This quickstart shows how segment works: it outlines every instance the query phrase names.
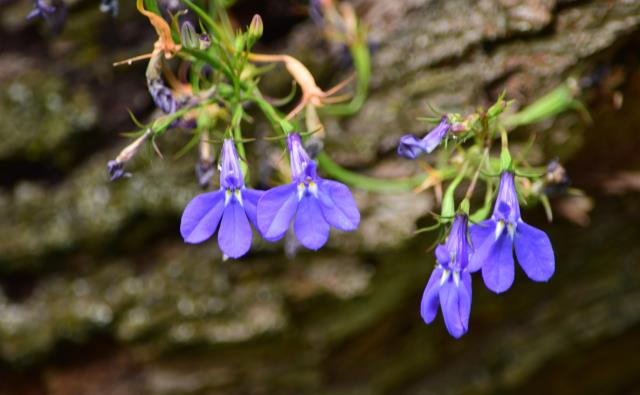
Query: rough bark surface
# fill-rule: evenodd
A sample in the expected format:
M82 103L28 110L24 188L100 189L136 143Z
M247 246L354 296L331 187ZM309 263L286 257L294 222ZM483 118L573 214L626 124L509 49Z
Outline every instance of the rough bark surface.
M22 20L29 2L0 9L0 280L0 394L457 394L530 393L621 394L640 393L640 366L636 356L640 343L640 211L638 113L640 102L640 2L631 0L587 1L513 0L354 0L370 29L374 54L371 96L359 114L346 120L327 120L327 149L338 162L367 174L391 177L413 174L419 166L397 159L393 153L398 137L407 132L424 133L425 126L414 119L429 114L428 103L449 111L466 111L491 102L504 89L523 106L574 75L583 89L579 96L589 104L593 124L572 113L534 127L539 139L534 149L541 161L558 155L566 163L576 186L584 189L596 200L589 227L580 227L560 217L548 226L539 207L524 212L530 223L547 229L556 249L557 273L548 284L531 283L519 272L514 288L502 296L492 295L476 277L470 332L460 342L449 338L440 319L432 326L423 326L418 313L420 296L433 264L430 236L412 236L418 222L423 224L434 205L431 195L355 193L364 218L358 233L332 236L329 246L319 253L300 252L294 259L285 259L281 246L258 242L249 257L239 262L223 261L214 245L184 246L178 234L181 209L199 191L192 172L195 154L179 160L154 158L151 152L135 160L133 178L109 184L104 166L126 141L116 134L132 128L126 109L145 115L152 106L144 85L144 65L112 70L111 62L148 49L154 33L127 1L116 23L99 13L93 3L75 2L65 32L56 39ZM322 43L317 28L304 21L276 44L313 65L323 83L330 84L336 51ZM190 136L174 133L160 147L174 153ZM575 200L559 199L553 204L569 216ZM288 87L288 80L274 76L269 88ZM610 104L619 94L625 97L621 107Z

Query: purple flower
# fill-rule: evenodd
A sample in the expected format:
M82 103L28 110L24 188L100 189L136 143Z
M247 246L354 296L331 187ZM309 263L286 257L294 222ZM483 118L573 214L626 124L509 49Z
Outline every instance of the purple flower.
M514 267L513 248L520 264L529 278L535 281L547 281L553 275L555 267L554 253L548 236L542 231L525 223L521 218L519 204L514 182L514 175L510 172L503 172L493 213L491 218L471 227L471 238L475 250L472 255L469 270L473 272L482 269L482 276L487 287L498 294L509 289L514 279Z
M420 139L413 135L408 134L401 137L397 149L397 154L408 159L415 159L422 154L427 153L431 153L442 141L451 127L446 116L444 116L438 125L429 132L424 138Z
M33 8L27 16L26 19L31 20L38 17L42 17L44 18L55 13L56 7L47 3L46 1L42 0L33 0Z
M148 89L153 100L156 106L166 114L171 114L177 111L179 107L179 105L175 99L170 89L164 85L164 82L160 79L148 79Z
M343 231L352 231L356 229L360 220L360 214L352 195L346 185L338 182L321 178L316 174L316 164L309 157L302 145L299 135L292 132L287 138L292 179L291 183L273 188L265 193L258 203L257 226L264 238L269 241L275 241L281 239L286 233L293 218L294 232L301 244L310 249L316 250L322 247L328 239L331 226Z
M125 172L124 167L125 162L119 162L115 160L110 160L107 165L108 172L111 182L124 177L130 177L131 173Z
M233 141L225 138L222 151L220 179L220 189L215 192L205 193L197 196L188 204L183 213L181 223L180 230L185 242L194 244L203 242L211 237L215 232L219 224L218 241L219 247L226 256L233 258L238 258L246 254L251 246L252 238L252 232L249 220L256 226L256 210L257 202L264 192L245 188L244 179Z
M437 263L425 288L421 303L421 315L426 324L430 324L435 319L439 306L441 306L445 324L449 333L455 338L459 338L467 332L471 306L472 293L471 282L471 276L468 270L470 255L470 247L467 235L467 217L463 215L457 215L452 226L450 233L445 244L438 245L435 252Z
M26 17L27 20L32 20L36 18L42 18L49 24L52 31L56 34L60 33L63 29L67 14L67 9L64 3L59 0L54 0L50 2L43 0L32 0L33 4L33 8Z

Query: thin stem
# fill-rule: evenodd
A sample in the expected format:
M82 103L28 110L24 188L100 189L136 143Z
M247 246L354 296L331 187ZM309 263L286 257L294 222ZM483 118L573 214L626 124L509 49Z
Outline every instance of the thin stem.
M369 191L380 192L410 192L424 181L427 175L421 174L409 178L397 179L384 179L365 176L348 170L335 163L326 153L322 152L317 157L319 165L325 172L340 181L342 181L354 187Z
M465 198L463 199L470 199L475 189L477 181L479 177L482 166L483 166L486 159L488 157L489 151L488 147L485 147L484 152L483 150L483 155L479 164L477 167L471 182L465 194Z

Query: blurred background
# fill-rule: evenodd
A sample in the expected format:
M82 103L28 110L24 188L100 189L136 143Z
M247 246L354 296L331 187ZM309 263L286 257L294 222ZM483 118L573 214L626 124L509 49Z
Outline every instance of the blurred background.
M120 133L135 130L127 109L145 122L153 117L153 104L146 89L144 62L114 69L112 62L149 51L156 34L131 0L121 0L117 18L100 12L97 0L66 1L69 12L63 27L26 19L32 1L0 0L0 394L158 394L640 394L640 30L639 0L354 0L352 4L369 28L373 71L370 97L356 117L325 120L330 153L339 163L364 174L399 178L422 170L419 164L397 158L394 147L401 134L427 132L415 117L429 115L428 103L447 111L467 112L491 103L504 90L523 107L565 82L586 106L591 117L571 111L522 130L522 145L530 131L537 136L530 156L541 165L557 157L566 168L573 187L584 190L588 197L553 196L554 223L548 224L541 205L523 211L526 221L548 232L555 248L557 272L549 283L532 283L519 271L513 288L499 297L486 290L476 277L469 333L459 340L449 337L440 318L426 327L419 317L419 300L433 265L433 234L414 235L415 228L431 224L428 213L436 208L431 193L376 194L354 191L364 217L358 233L333 235L327 247L316 253L301 250L287 258L281 244L255 243L251 253L240 261L223 261L214 241L191 247L183 243L178 230L181 210L200 191L194 176L195 151L178 160L173 156L190 137L180 131L159 142L164 160L148 149L128 167L134 176L110 184L105 164L129 141ZM244 27L256 12L263 17L265 28L260 51L287 52L305 61L326 88L350 73L346 53L324 41L320 28L309 19L307 2L290 0L243 0L232 7L232 16ZM264 87L276 96L291 89L288 75L277 68ZM256 120L255 129L268 128L265 121Z

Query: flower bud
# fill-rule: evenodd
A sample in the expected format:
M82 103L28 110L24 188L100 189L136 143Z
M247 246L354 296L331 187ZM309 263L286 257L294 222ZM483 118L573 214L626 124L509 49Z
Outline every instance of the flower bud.
M257 15L254 15L249 26L248 33L251 39L254 41L258 39L262 36L263 32L263 23L261 18L260 15L256 14Z
M200 42L199 36L196 32L194 27L188 20L182 24L181 29L181 41L184 47L191 49L199 48Z

